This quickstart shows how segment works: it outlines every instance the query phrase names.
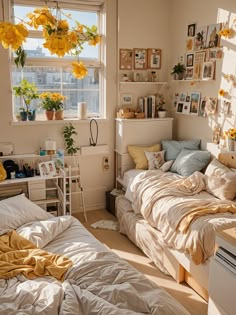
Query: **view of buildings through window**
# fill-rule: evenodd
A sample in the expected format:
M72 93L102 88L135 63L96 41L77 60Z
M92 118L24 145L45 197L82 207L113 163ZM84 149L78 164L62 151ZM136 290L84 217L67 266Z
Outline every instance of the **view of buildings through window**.
M100 53L99 46L95 46L84 45L84 48L79 57L85 64L88 70L88 74L85 78L81 80L74 77L71 71L71 64L74 59L68 55L60 58L54 55L50 55L50 52L43 47L43 40L37 31L30 31L30 35L25 43L24 48L27 54L26 64L23 69L17 67L12 64L12 85L15 86L19 84L23 78L30 82L34 82L38 89L38 93L47 92L57 92L62 94L67 97L64 102L64 118L73 118L77 117L77 108L79 102L87 102L88 106L88 115L100 117L102 112L101 103L101 94L100 90L101 72ZM94 25L98 26L99 16L99 12L93 12L73 10L65 10L65 14L70 14L72 18L86 25ZM23 19L27 13L33 11L34 7L16 5L14 8L14 15L18 18ZM40 107L40 98L31 102L31 109L37 108L37 119L45 119L43 111ZM22 99L14 97L14 114L16 114L22 105Z

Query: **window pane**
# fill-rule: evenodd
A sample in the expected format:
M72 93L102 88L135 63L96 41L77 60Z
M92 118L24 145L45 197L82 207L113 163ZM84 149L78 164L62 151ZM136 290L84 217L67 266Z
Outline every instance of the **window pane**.
M64 69L61 67L49 67L43 66L39 67L31 66L25 66L22 70L14 66L12 68L12 74L13 86L18 85L22 79L26 79L30 82L34 82L38 88L39 93L47 91L54 92L58 92L66 96L66 100L64 102L64 114L65 118L77 117L77 106L78 102L87 102L88 106L88 114L93 114L99 116L100 108L99 95L100 91L99 76L99 70L95 68L88 68L88 74L83 80L76 79L68 69ZM20 98L15 98L15 114L22 105ZM31 107L32 109L38 107L40 100L34 100ZM43 113L43 110L38 109L39 113Z
M93 25L98 26L98 12L88 12L73 10L69 10L63 9L62 11L67 15L71 15L71 19L61 14L61 18L68 21L70 27L74 27L76 25L75 20L82 24L87 25L89 28ZM26 51L28 56L33 58L36 57L59 58L55 55L51 55L49 51L43 47L44 39L34 38L28 38L26 42L23 46ZM36 8L32 6L19 6L15 5L14 7L15 21L19 23L19 19L23 19L27 20L26 15L30 12L34 12L32 11ZM80 55L81 58L85 57L88 58L98 59L99 55L99 46L92 46L85 44L83 49ZM39 27L38 30L42 30L42 27ZM56 11L54 9L54 15L56 15ZM27 28L33 30L28 25ZM71 58L70 54L66 56Z

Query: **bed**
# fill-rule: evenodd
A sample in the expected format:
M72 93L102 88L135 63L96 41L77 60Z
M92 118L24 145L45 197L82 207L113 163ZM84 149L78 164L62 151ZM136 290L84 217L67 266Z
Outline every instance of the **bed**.
M50 253L67 264L66 269L59 280L50 273L46 275L39 275L46 270L39 270L39 274L35 276L29 273L30 277L21 272L10 278L3 271L5 267L4 262L4 244L0 248L0 272L1 276L0 283L0 314L82 314L120 314L174 314L185 315L189 314L184 308L163 290L150 281L98 241L86 230L78 220L70 216L54 217L26 198L24 194L0 201L0 245L3 239L6 245L6 235L13 233L26 244L31 243L35 250Z
M126 192L124 196L118 196L116 203L116 213L120 226L120 232L126 235L166 274L170 274L179 282L186 281L207 300L209 266L209 262L215 251L215 231L229 228L236 227L236 172L222 164L219 160L214 159L208 164L209 160L202 163L203 159L210 153L203 152L191 147L187 149L178 149L173 156L173 150L167 154L167 162L171 160L178 161L178 165L172 164L171 168L178 169L178 172L164 171L158 168L149 170L133 169L124 173L123 182L126 187ZM176 149L180 143L176 141L169 141L168 143L174 144ZM191 162L190 169L186 168L188 157ZM197 169L193 166L200 161L201 165ZM205 173L199 171L207 166Z

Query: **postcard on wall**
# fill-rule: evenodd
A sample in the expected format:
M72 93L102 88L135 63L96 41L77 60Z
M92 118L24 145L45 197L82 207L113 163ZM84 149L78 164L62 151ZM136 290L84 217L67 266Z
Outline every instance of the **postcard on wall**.
M181 102L185 102L186 101L187 93L185 92L181 92L179 96L179 101Z
M190 99L191 99L190 104L190 114L194 115L198 115L199 106L200 100L200 93L198 92L191 92Z
M223 24L220 23L216 24L212 24L208 26L208 30L206 42L206 47L208 48L219 47L220 45L220 37L219 33L221 29L222 25Z
M217 105L217 101L218 101L216 97L205 97L205 102L206 100L205 107L205 111L207 115L212 115L216 113Z
M184 102L183 104L183 108L182 113L188 115L190 111L190 102Z
M213 62L205 62L203 63L202 74L202 79L205 80L212 80L214 78L215 68L215 63Z
M145 70L147 67L147 50L142 48L134 48L134 69L139 70Z
M196 30L194 44L194 50L196 51L204 49L206 46L207 34L208 30L208 26L201 26L203 27L198 27Z
M183 110L184 102L178 102L177 105L176 112L179 113L183 113Z
M148 68L151 69L160 69L161 67L161 50L159 49L154 49L151 48L147 49L147 60Z
M132 49L120 49L120 70L132 70L133 51Z
M57 149L56 154L52 156L52 161L54 162L56 169L56 170L63 169L64 169L64 150L62 149Z
M186 53L188 53L193 52L194 46L194 37L188 37L186 40Z
M203 98L200 103L199 108L199 114L198 112L199 116L204 117L208 116L207 115L205 109L206 104L206 100L207 99Z

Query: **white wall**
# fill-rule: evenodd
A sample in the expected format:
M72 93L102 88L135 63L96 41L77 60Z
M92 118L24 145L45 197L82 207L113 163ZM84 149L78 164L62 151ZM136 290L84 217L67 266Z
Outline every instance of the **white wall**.
M115 59L117 49L116 44L116 1L107 1L106 9L107 15L105 42L110 44L106 48L106 56L105 61L107 87L106 92L107 120L103 120L99 123L99 131L98 144L109 144L109 152L110 170L104 171L102 167L103 155L93 156L81 156L81 172L85 195L85 204L88 209L104 207L105 201L105 191L109 190L113 188L114 151L114 107L116 103L116 57ZM39 150L47 138L56 139L58 148L64 146L62 134L62 129L66 122L42 125L37 124L20 126L11 124L12 116L12 96L10 80L10 72L8 58L8 50L3 49L1 45L0 50L1 78L0 91L1 98L0 103L0 142L10 142L14 144L14 154L32 153ZM84 123L78 121L73 123L78 133L78 137L76 140L79 145L89 145L89 121Z
M236 36L232 39L222 39L221 43L224 48L224 58L217 61L216 72L216 80L212 82L200 82L193 86L188 83L172 81L171 75L169 75L171 90L171 103L172 113L175 118L174 138L181 139L202 138L202 146L211 149L213 153L217 152L216 145L212 145L212 133L215 125L219 123L223 130L236 126L236 88L232 89L232 83L227 83L222 74L236 74ZM169 72L170 73L172 67L178 60L179 56L184 55L185 51L185 43L188 24L197 23L198 26L202 26L231 20L236 17L236 4L235 0L219 1L221 0L211 1L207 1L201 0L197 1L189 0L171 0L169 19L170 23L171 49L171 56ZM207 96L218 97L218 91L221 87L227 90L231 89L231 109L229 115L224 115L222 111L222 105L223 101L219 97L218 106L218 113L210 118L205 118L175 114L175 110L173 104L174 100L173 96L175 92L189 92L194 91L201 92L201 96Z

